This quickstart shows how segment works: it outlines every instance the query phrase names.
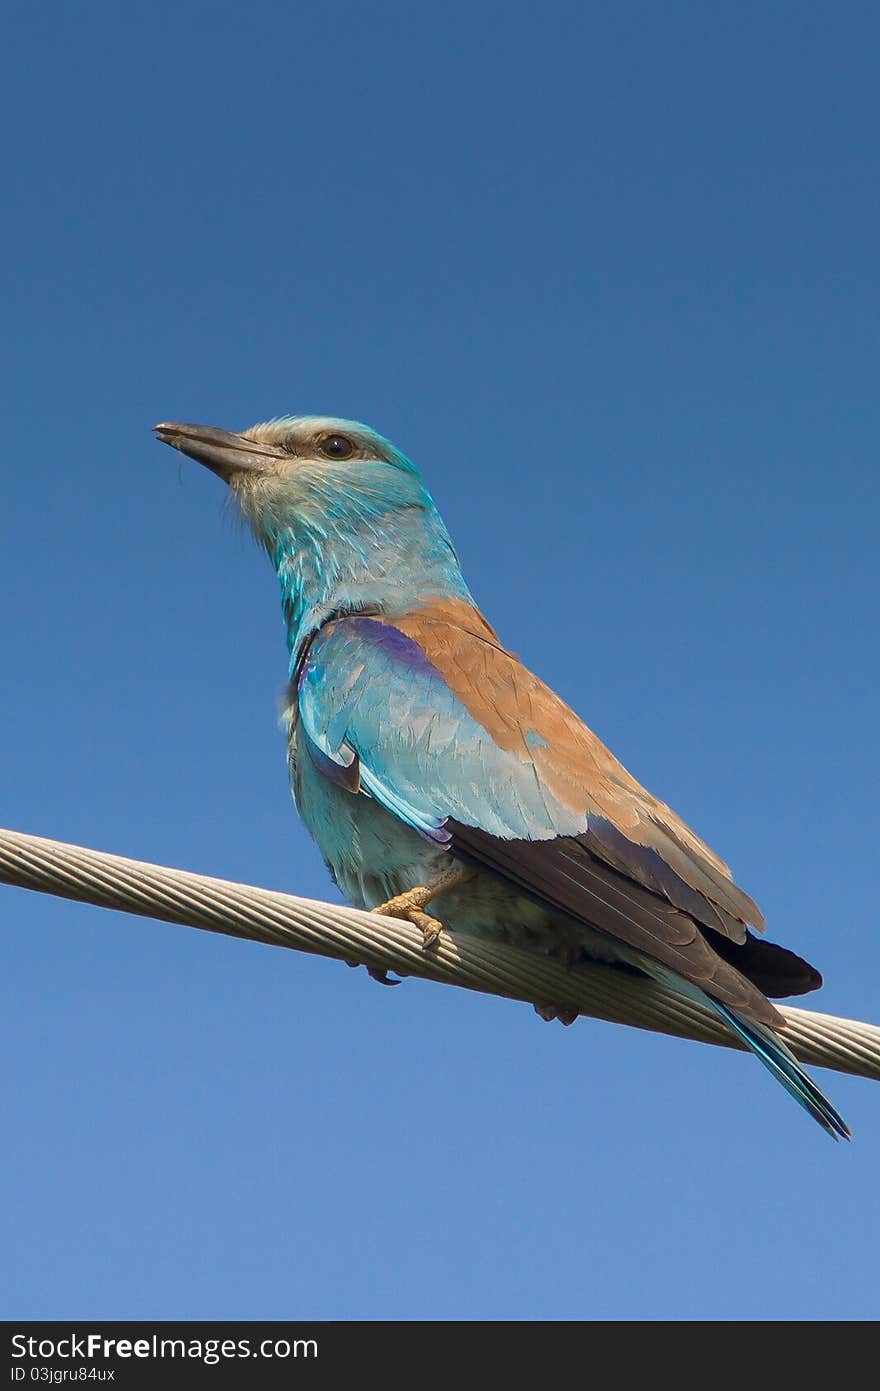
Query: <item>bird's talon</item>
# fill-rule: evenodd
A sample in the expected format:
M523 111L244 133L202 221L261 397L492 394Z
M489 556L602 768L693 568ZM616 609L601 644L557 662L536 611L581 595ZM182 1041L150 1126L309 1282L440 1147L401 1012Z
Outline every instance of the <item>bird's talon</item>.
M426 914L413 912L412 920L420 929L423 935L423 949L429 949L438 941L442 931L442 925L440 921Z
M368 973L373 980L384 986L396 986L402 983L401 980L391 978L385 968L367 967Z
M397 979L393 979L389 976L386 968L372 967L361 962L349 960L345 960L344 963L349 968L356 969L363 965L367 971L370 977L382 985L391 986L400 985L401 981Z
M547 1004L542 1005L534 1004L533 1008L542 1020L549 1023L558 1020L563 1026L568 1027L574 1023L578 1016L578 1011L572 1007Z

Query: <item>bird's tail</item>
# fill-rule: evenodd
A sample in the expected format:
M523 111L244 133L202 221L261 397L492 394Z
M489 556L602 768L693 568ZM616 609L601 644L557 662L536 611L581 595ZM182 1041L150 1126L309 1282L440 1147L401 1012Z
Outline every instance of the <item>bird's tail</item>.
M800 1065L786 1045L768 1028L744 1017L737 1012L708 996L711 1005L728 1026L757 1056L764 1065L783 1086L835 1140L851 1138L851 1132L842 1117Z

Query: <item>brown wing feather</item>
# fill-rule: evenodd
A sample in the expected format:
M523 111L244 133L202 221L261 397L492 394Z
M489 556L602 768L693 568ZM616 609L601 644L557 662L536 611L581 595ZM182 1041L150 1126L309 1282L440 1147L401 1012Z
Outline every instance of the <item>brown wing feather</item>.
M430 600L420 609L388 620L416 641L468 710L499 746L532 763L541 782L568 810L590 817L589 850L612 868L668 899L674 906L737 943L746 941L746 923L763 930L763 918L754 901L733 883L728 867L671 809L644 789L568 706L501 645L493 629L476 609L460 600Z
M772 1028L784 1027L784 1020L756 986L710 947L694 919L594 858L578 838L560 837L551 841L504 840L481 830L451 821L446 824L452 834L451 849L456 856L511 883L528 895L573 921L607 934L642 956L654 959L723 1003Z

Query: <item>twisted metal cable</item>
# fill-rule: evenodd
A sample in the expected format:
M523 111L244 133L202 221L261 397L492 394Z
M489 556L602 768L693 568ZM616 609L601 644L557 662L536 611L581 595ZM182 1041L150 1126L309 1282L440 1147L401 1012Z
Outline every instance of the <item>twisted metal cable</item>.
M302 951L519 1000L573 1007L584 1015L727 1047L744 1048L713 1013L657 984L597 963L568 968L540 954L463 935L444 934L426 951L419 930L405 922L345 907L188 872L9 830L0 830L0 882L148 917ZM800 1061L880 1080L880 1026L781 1005L786 1024L785 1039Z

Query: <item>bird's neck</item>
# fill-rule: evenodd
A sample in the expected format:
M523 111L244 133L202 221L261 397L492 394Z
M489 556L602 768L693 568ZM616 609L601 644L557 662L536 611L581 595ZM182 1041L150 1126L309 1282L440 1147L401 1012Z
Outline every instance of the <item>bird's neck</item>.
M395 615L417 608L433 597L457 598L473 604L443 521L432 504L382 514L371 511L315 520L299 515L278 526L265 541L279 577L292 673L308 641L325 621L340 614L365 612Z

